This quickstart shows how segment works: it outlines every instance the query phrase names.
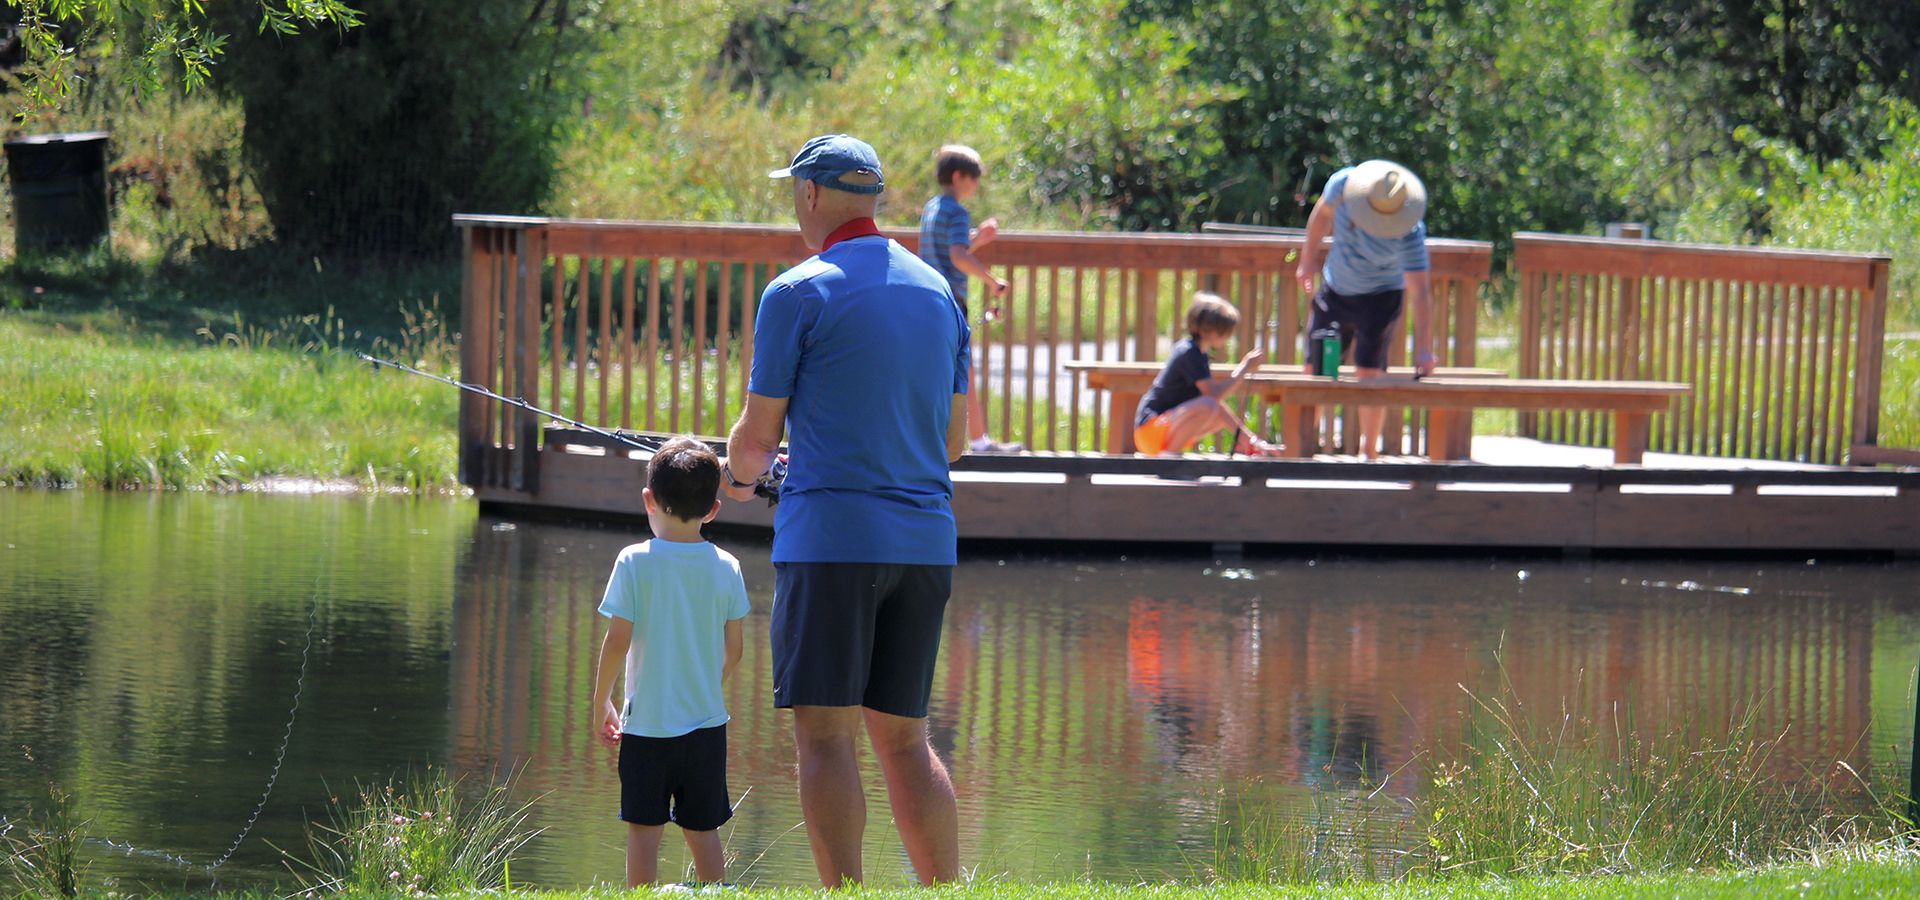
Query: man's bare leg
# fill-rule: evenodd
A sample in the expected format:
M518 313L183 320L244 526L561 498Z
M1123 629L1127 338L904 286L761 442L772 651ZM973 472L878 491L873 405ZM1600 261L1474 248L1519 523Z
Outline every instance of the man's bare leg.
M889 800L901 839L922 885L952 882L958 877L958 830L956 797L948 772L928 742L925 718L907 718L865 709L866 726L888 787Z
M799 766L801 807L822 887L835 888L862 881L862 842L866 816L865 800L859 774L856 743L861 721L861 707L794 706L794 729Z
M1381 440L1384 422L1384 407L1372 406L1364 406L1357 409L1361 435L1361 454L1364 459L1377 459L1381 454ZM1381 369L1359 368L1356 373L1360 381L1380 377L1386 373ZM1396 445L1394 449L1397 455L1399 449Z

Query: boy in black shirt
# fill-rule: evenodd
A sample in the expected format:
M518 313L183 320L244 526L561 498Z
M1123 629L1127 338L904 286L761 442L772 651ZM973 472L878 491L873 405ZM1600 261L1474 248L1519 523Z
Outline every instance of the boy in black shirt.
M1229 428L1239 432L1234 451L1258 456L1280 456L1282 447L1260 440L1223 402L1265 354L1260 346L1248 351L1228 379L1212 379L1208 350L1224 346L1233 334L1239 320L1238 308L1214 293L1199 291L1185 314L1189 337L1173 345L1171 357L1137 408L1134 438L1137 451L1148 456L1183 452L1208 435Z

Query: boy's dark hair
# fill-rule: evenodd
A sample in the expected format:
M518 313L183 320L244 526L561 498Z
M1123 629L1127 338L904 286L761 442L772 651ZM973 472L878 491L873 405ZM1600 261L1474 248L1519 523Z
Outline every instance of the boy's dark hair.
M1234 305L1219 295L1206 291L1198 291L1186 312L1185 323L1188 332L1192 334L1211 335L1231 333L1237 326L1241 315Z
M975 179L981 178L983 174L983 166L980 155L967 145L951 144L940 148L936 155L936 175L939 185L950 186L955 173L965 174Z
M647 467L647 486L663 510L673 518L696 521L702 519L712 510L720 485L720 466L718 456L706 443L688 436L679 436L670 440L655 452Z

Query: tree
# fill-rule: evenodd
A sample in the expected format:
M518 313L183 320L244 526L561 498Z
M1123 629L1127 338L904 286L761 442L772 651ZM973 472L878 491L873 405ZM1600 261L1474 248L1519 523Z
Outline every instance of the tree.
M230 0L210 8L235 34L212 86L240 101L245 112L244 152L279 242L300 251L357 256L435 256L454 250L453 212L535 214L548 195L563 111L572 109L568 65L591 38L577 27L591 5L541 0L361 0L360 25L349 30L239 31L255 0Z
M229 37L210 28L202 0L8 0L18 16L17 36L27 56L20 80L26 89L28 107L49 107L60 103L76 78L75 59L84 48L101 44L118 46L131 62L139 87L148 91L158 88L176 65L189 90L206 82ZM358 13L340 0L255 0L248 5L261 32L295 34L301 26L331 23L347 29L358 23Z
M1879 0L1771 0L1730 4L1719 0L1634 0L1629 21L1649 65L1695 85L1720 132L1729 135L1743 125L1825 160L1860 153L1876 154L1881 113L1875 99L1889 95L1920 102L1920 4Z
M1132 0L1128 9L1135 19L1163 22L1192 38L1191 76L1220 83L1227 97L1205 110L1215 121L1222 148L1201 176L1180 189L1207 198L1194 206L1197 218L1299 226L1333 169L1377 157L1397 160L1422 175L1430 191L1428 226L1435 235L1500 240L1520 229L1577 229L1616 210L1608 193L1606 148L1612 121L1604 11L1584 0L1368 0L1339 4L1297 0Z

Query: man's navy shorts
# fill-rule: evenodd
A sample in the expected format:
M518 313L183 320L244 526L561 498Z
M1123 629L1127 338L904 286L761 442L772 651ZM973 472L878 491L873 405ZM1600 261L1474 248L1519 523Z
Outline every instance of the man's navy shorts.
M1401 317L1404 301L1404 289L1395 289L1359 295L1346 295L1332 291L1323 283L1313 298L1308 333L1338 322L1342 348L1351 348L1351 358L1355 367L1385 370L1388 359L1388 339L1394 324Z
M776 563L775 599L770 624L775 706L861 706L898 717L924 718L927 714L945 607L951 592L952 566L829 562Z
M618 769L621 782L621 821L644 826L659 826L671 821L690 831L713 831L732 818L725 777L726 741L724 725L699 729L677 737L657 738L622 733L618 749Z

